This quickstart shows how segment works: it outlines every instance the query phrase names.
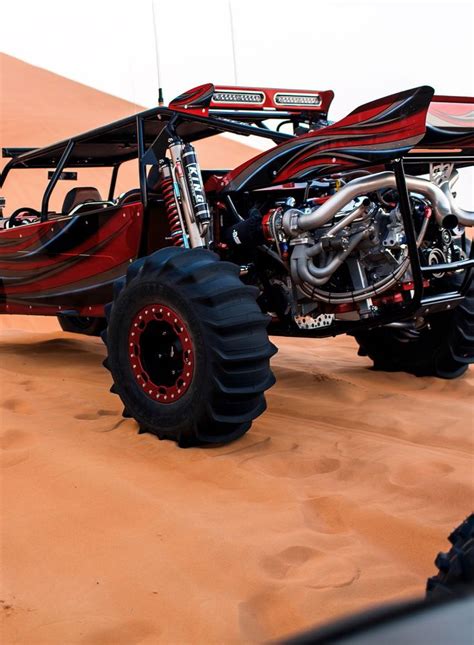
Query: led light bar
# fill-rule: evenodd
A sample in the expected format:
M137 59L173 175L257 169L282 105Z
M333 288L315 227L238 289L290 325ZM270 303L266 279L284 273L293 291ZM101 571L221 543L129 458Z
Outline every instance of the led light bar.
M292 93L276 93L274 96L274 103L278 105L287 106L319 106L321 103L321 98L319 94L312 94L304 93L306 94Z
M260 105L264 103L265 99L265 93L258 91L243 91L221 90L217 90L212 97L212 103L235 104L251 104Z

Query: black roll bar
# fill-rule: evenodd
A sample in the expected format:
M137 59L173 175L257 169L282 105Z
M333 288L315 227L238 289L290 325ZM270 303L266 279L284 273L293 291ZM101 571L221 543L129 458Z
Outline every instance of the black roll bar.
M41 208L41 222L44 222L48 220L48 207L51 194L59 178L74 147L75 141L70 139L64 150L54 171L43 196Z
M144 129L143 119L138 115L136 118L137 133L138 153L139 175L141 196L143 208L146 209L148 202L148 194L146 176L146 165L144 161L145 152Z
M119 170L121 164L116 164L118 165L113 166L110 185L109 189L108 198L109 201L112 201L114 196L117 180L117 178Z
M404 169L403 158L393 160L392 165L394 172L399 200L399 207L403 222L409 254L414 287L413 297L409 308L414 312L419 308L423 295L423 278L417 242L417 236L414 224L411 202L406 184Z

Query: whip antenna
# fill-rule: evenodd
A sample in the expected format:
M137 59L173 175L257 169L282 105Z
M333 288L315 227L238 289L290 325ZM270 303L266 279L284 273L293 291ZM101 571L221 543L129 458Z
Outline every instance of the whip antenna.
M237 85L237 69L236 56L235 45L234 24L233 17L232 4L231 0L229 0L228 5L231 34L232 54L233 59L234 79L234 84Z
M157 34L157 24L155 8L155 0L151 0L152 8L153 23L154 35L155 51L156 67L158 86L158 105L162 107L164 103L163 96L163 92L161 84L161 71L159 50L159 46Z

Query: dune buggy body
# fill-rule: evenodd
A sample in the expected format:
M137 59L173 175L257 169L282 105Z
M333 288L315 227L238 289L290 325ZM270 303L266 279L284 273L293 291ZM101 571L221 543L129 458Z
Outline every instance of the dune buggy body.
M28 183L28 169L49 170L40 210L25 205L0 222L0 313L56 315L62 317L104 319L106 306L123 287L151 269L156 281L169 264L182 266L174 253L178 248L193 265L212 250L212 262L218 259L237 268L240 284L250 285L273 334L315 337L348 333L355 335L363 351L381 365L408 367L413 351L404 354L406 343L414 340L421 353L435 353L430 344L436 342L438 365L444 336L449 344L449 359L437 375L460 375L471 360L474 313L456 327L456 343L446 331L433 331L445 312L464 311L469 298L473 260L463 229L474 225L474 213L458 207L453 189L458 169L474 164L473 98L435 96L432 88L424 86L394 94L361 106L336 123L327 121L333 92L324 91L226 87L207 84L184 93L165 107L157 107L40 149L3 148L3 156L10 158L1 175L0 186L6 185L11 172L21 173ZM272 145L236 168L201 169L193 143L223 133L260 137ZM111 182L106 197L89 185L69 190L59 212L49 211L50 197L57 183L82 168L109 168ZM184 396L186 389L172 379L186 368L172 363L164 383L149 387L149 397ZM140 183L123 194L114 195L120 165L136 158ZM178 305L165 309L176 313L176 338L170 356L186 356L179 330L187 328ZM132 365L133 378L152 384L154 369ZM413 371L431 373L417 353ZM187 277L171 273L167 280L182 281L185 293ZM251 391L250 385L234 391L237 398ZM262 405L255 404L248 417L261 413ZM143 347L135 346L136 356L150 345L147 337ZM259 396L271 382L263 378Z
M20 171L28 183L27 169L51 169L42 201L41 213L26 227L16 226L0 232L0 312L55 315L65 312L102 317L104 305L110 301L113 282L123 274L131 261L169 244L168 220L156 194L150 203L146 169L165 154L169 137L175 135L185 142L191 142L223 132L258 136L274 142L275 146L235 169L215 169L202 172L210 194L229 201L239 192L269 188L288 193L296 182L306 182L330 174L349 172L358 168L397 169L398 184L403 184L402 156L407 173L426 174L431 163L470 165L474 158L474 136L469 116L474 100L454 97L434 97L431 88L419 88L374 102L356 110L340 122L328 126L326 117L334 93L253 88L216 88L209 84L186 93L166 107L158 107L41 149L3 148L3 157L12 157L2 173L0 184L4 185L10 173ZM77 195L61 213L48 213L49 198L64 170L82 167L110 167L111 179L109 194L95 203L88 200L81 203L81 190L73 190ZM121 163L134 158L139 165L140 186L114 201L114 185ZM421 306L423 276L435 269L421 268L412 257L416 292L411 308ZM296 132L304 126L310 130L303 134L289 134L269 129L267 122L292 121ZM405 226L414 241L411 213L404 212ZM466 260L463 264L467 269L473 262Z

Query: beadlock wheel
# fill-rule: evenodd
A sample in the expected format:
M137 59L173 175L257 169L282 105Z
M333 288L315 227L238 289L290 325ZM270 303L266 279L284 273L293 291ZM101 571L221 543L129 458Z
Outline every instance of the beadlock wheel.
M133 319L129 334L130 360L132 371L138 384L147 396L164 404L170 404L180 399L187 391L192 381L194 370L194 360L193 345L191 335L181 315L172 309L160 303L153 303L139 311Z
M110 371L113 379L112 392L118 394L124 404L124 416L136 418L141 432L155 433L159 438L176 440L181 447L210 443L225 443L238 438L248 431L252 423L266 408L264 393L275 381L268 362L277 349L270 343L266 329L270 318L261 312L256 300L258 289L241 283L238 267L203 249L165 248L132 264L125 277L114 284L114 301L106 307L108 326L102 335L108 354L104 364Z

